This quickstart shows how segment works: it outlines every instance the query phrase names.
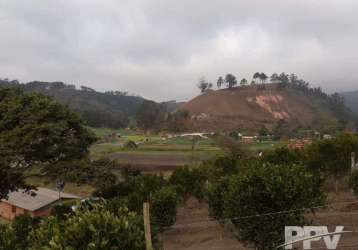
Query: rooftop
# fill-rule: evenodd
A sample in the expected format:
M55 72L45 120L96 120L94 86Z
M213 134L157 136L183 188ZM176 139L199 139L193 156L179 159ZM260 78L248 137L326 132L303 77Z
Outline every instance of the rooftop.
M18 207L31 211L35 211L41 208L51 204L59 200L59 195L58 191L53 190L45 188L37 188L37 190L31 190L27 192L23 189L9 193L8 199L2 199L1 201L5 202ZM74 195L61 192L60 195L61 199L79 199L80 197Z

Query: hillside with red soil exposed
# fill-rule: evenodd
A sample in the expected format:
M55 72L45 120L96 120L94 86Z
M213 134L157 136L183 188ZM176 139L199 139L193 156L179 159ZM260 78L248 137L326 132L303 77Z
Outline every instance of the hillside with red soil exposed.
M196 131L214 132L223 131L245 131L256 132L264 126L271 131L275 129L278 125L283 123L292 130L300 128L305 129L315 129L320 130L336 128L342 126L335 114L331 109L326 99L311 95L305 93L289 86L280 90L276 84L267 84L265 89L261 89L256 85L207 92L196 97L183 105L180 109L189 111L190 117L187 122L189 130Z

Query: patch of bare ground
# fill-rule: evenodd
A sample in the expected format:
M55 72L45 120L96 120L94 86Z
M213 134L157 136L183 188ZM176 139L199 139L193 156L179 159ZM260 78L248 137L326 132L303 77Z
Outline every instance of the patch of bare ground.
M324 210L320 211L313 216L307 216L313 221L313 225L318 225L327 226L330 232L335 231L336 226L344 226L344 231L353 231L353 233L346 233L342 235L337 249L347 249L358 250L358 199L354 195L349 192L341 192L337 194L333 193L329 193L328 198L328 204L332 204ZM312 244L313 249L326 249L322 241Z
M177 223L170 229L165 232L163 237L165 250L180 250L184 249L191 250L240 250L249 249L240 244L228 227L223 227L217 222L210 219L208 211L207 205L203 203L199 203L196 199L191 199L184 205L178 208Z
M205 160L210 157L193 158L189 155L169 155L165 154L163 155L133 154L126 153L120 152L116 152L118 153L113 153L108 155L108 159L115 160L121 163L133 165L132 166L143 171L172 171L181 166L188 165L200 160Z
M241 250L252 249L245 246L236 239L233 232L229 226L222 227L219 223L213 220L209 217L208 208L205 203L199 203L196 199L192 198L184 205L178 208L177 220L176 224L165 232L163 237L165 250L180 250L184 249L193 250ZM345 226L345 230L358 232L358 199L349 192L342 192L338 194L330 193L327 202L332 205L320 211L316 211L314 215L308 213L307 218L315 225L328 226L330 232L334 231L336 226ZM353 250L358 250L358 233L347 233L342 235L340 242L337 249ZM324 244L323 240L312 244L313 249L327 249ZM301 249L302 244L296 246Z
M185 103L180 109L184 110L188 110L191 115L186 126L193 131L236 131L238 128L242 131L256 132L264 125L270 129L274 128L278 122L284 119L288 126L293 129L299 126L303 127L318 128L327 125L336 123L337 119L329 107L324 99L316 98L314 99L293 88L278 89L277 85L273 84L267 84L265 90L260 90L254 85L213 91L202 94Z

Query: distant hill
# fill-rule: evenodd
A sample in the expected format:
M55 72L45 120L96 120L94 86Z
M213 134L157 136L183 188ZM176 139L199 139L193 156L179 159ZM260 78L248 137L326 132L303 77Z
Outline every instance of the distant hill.
M346 105L357 115L358 115L358 91L355 91L351 92L345 92L340 94L344 97Z
M179 108L185 104L185 102L178 102L174 100L174 101L161 102L166 106L166 111L170 113L173 112L177 111Z
M187 126L193 131L205 131L209 132L228 131L238 131L256 133L263 129L273 132L276 130L284 130L288 133L301 129L322 130L320 131L332 132L338 129L342 130L348 127L354 127L352 115L344 105L341 97L337 94L331 95L327 95L318 88L312 89L304 86L289 84L283 87L278 84L259 84L255 85L211 91L200 95L183 105L180 109L189 111L190 118L187 122Z
M123 92L108 92L104 93L98 92L90 88L82 86L79 90L73 85L65 84L61 82L43 82L35 81L27 83L20 83L16 81L0 80L0 87L12 87L16 86L22 88L26 93L37 92L53 97L59 102L69 106L73 110L77 112L87 121L88 125L96 127L108 127L115 128L126 127L132 117L134 117L139 107L145 99L137 96L127 96L127 94Z

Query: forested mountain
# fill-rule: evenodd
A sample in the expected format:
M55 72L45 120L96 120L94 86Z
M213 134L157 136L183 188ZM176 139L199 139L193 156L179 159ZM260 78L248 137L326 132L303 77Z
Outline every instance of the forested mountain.
M17 81L1 80L0 78L0 87L19 87L28 93L37 92L53 97L59 102L69 106L72 110L77 112L81 115L88 125L96 127L109 127L113 128L126 127L132 117L134 117L138 109L144 100L144 98L136 96L128 96L126 92L114 91L106 92L104 93L96 91L88 87L82 86L79 90L73 85L69 85L62 82L44 82L36 81L25 83L21 83Z
M346 105L357 115L358 115L358 91L354 91L350 92L345 92L340 94L344 97Z

